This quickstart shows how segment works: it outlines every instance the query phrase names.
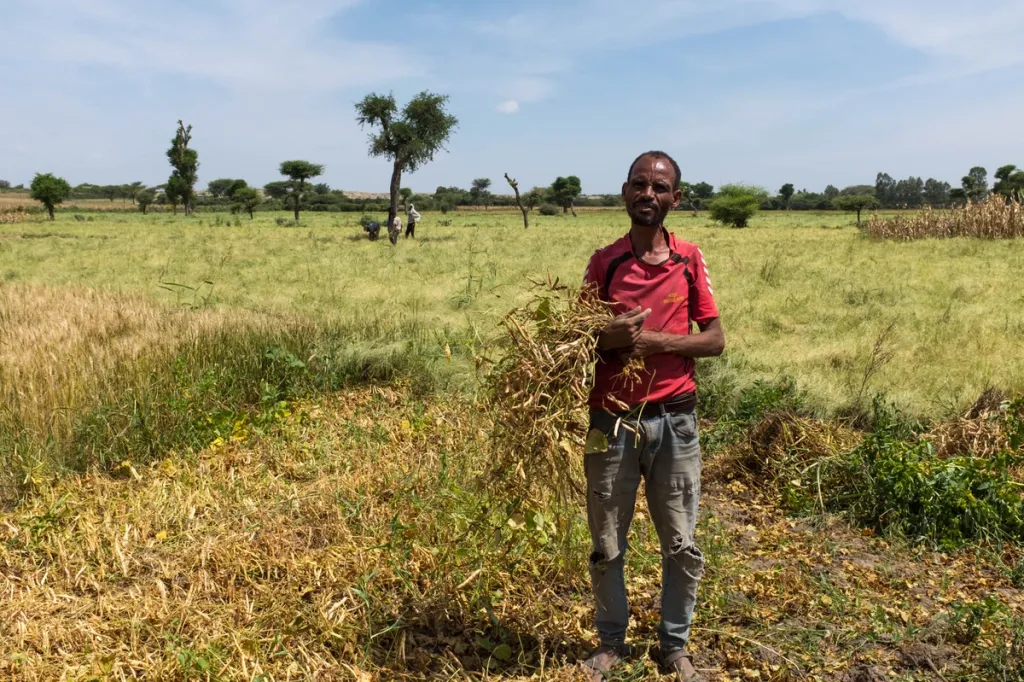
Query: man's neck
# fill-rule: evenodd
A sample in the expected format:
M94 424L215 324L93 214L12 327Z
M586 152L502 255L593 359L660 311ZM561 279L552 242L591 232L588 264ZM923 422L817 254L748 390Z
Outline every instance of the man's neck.
M651 226L632 224L629 234L634 253L637 257L643 260L646 255L661 256L668 253L669 247L664 229L661 225Z

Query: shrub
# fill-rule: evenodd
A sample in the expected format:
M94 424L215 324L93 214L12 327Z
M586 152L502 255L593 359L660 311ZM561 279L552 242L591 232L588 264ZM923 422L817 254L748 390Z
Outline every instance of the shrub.
M561 214L560 209L556 206L552 204L542 204L538 210L541 215L550 216L556 216Z
M712 218L721 223L739 228L747 227L749 219L757 213L760 205L768 196L765 190L758 187L739 184L724 185L709 207Z
M1024 454L1012 438L1010 448L983 457L971 453L944 458L938 456L932 443L917 436L916 428L891 407L875 399L875 427L856 448L847 453L820 459L808 468L805 461L802 470L814 485L801 485L796 467L787 472L783 464L779 481L785 481L783 499L792 510L809 511L821 506L828 511L847 512L855 522L883 531L895 531L916 540L926 540L941 546L958 546L973 540L1020 540L1024 535L1024 501L1011 474L1024 463ZM1016 417L1007 417L1007 430L1014 431ZM1018 408L1012 405L1008 413L1016 416Z

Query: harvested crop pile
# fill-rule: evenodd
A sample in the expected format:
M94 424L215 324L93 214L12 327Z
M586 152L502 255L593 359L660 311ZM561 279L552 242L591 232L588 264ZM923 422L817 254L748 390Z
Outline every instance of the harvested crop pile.
M987 457L1014 449L1014 436L1016 427L1024 418L1024 401L1011 401L1000 391L991 388L986 390L966 413L953 419L940 422L922 437L933 444L939 457L947 458L959 455L968 455Z
M613 316L608 307L594 297L582 296L555 281L545 285L545 290L530 303L507 314L503 322L510 338L510 348L489 375L487 391L493 423L491 438L493 453L488 479L510 499L542 499L549 494L562 501L581 493L583 438L587 425L586 400L595 375L593 371L598 333Z

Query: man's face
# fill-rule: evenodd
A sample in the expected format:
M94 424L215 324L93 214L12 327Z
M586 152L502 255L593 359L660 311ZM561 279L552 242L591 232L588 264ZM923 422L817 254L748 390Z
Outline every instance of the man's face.
M668 159L646 156L636 162L629 178L622 188L622 194L628 214L634 224L653 227L662 225L670 210L678 205L681 199L681 192L677 187L674 169Z

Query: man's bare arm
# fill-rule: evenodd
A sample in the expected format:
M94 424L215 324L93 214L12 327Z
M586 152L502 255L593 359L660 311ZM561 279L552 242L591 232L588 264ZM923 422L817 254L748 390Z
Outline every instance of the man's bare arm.
M682 335L644 330L638 336L631 348L623 351L623 358L628 360L634 357L644 357L660 353L671 353L693 358L720 356L725 348L724 330L718 317L709 322L700 326L701 332L694 334Z

